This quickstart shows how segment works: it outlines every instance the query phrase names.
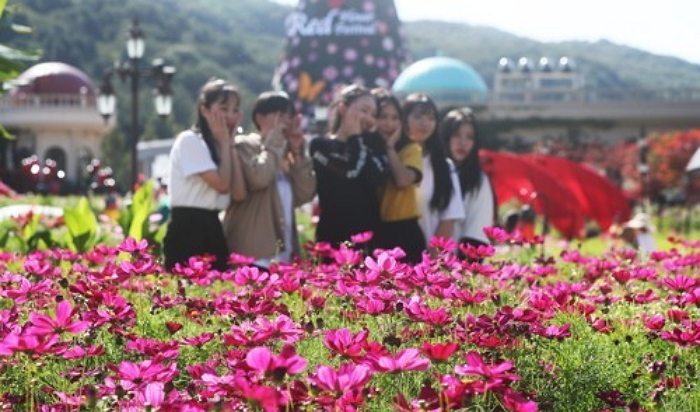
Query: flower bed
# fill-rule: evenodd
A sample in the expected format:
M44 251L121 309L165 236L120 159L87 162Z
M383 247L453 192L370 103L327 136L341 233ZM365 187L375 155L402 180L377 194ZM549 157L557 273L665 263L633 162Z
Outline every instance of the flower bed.
M611 250L601 257L585 256L573 249L556 256L541 256L526 246L520 254L495 254L494 247L464 250L472 261L455 259L451 242L441 242L441 255L413 267L396 262L400 251L378 251L366 258L351 248L336 250L321 244L309 246L310 260L272 268L269 274L247 266L247 258L231 256L238 269L221 273L209 270L206 261L196 260L172 273L164 273L147 242L128 239L116 247L102 245L80 254L63 250L0 254L0 405L6 410L163 410L367 411L508 410L518 411L665 410L700 410L696 373L700 364L700 282L695 268L700 264L700 242L673 240L674 248L642 259L630 250Z

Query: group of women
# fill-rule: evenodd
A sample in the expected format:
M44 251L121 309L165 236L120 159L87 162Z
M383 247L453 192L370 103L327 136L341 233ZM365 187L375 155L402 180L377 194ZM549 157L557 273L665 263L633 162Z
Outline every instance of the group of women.
M483 228L494 224L495 201L488 178L481 170L478 156L479 142L473 114L467 109L452 110L441 119L435 103L425 94L411 94L401 102L387 90L352 85L341 89L330 109L328 135L313 138L307 146L292 104L285 93L267 92L259 96L251 114L258 132L245 135L235 135L241 120L240 96L232 85L221 80L211 80L203 86L197 105L197 121L191 130L183 131L176 139L171 152L171 218L164 243L165 267L171 269L195 256L209 256L215 269L225 270L231 253L253 257L256 265L264 268L273 262L289 262L299 253L294 208L317 197L320 208L315 240L337 246L361 233L372 232L366 245L368 250L402 248L405 262L419 263L425 251L430 251L432 237L452 238L463 243L488 244ZM218 218L220 210L226 210L223 221Z

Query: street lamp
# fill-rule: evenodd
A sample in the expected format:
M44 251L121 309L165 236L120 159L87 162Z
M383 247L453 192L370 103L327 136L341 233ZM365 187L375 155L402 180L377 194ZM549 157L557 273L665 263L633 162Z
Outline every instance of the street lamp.
M138 159L137 155L138 131L138 105L139 83L141 78L152 79L156 82L154 103L157 114L163 117L170 115L172 107L172 97L171 82L176 70L173 66L166 66L163 59L155 59L152 63L152 67L143 71L139 66L144 53L145 46L142 32L137 18L135 19L132 26L129 30L129 37L126 43L128 62L115 62L115 65L107 70L103 78L97 103L99 111L106 121L114 114L116 103L114 88L112 84L112 77L116 73L122 81L131 80L131 133L129 143L131 158L131 186L133 190L138 180Z

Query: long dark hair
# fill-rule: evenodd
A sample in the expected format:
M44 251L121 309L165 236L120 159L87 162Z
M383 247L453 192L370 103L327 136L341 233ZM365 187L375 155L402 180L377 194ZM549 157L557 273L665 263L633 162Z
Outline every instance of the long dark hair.
M451 137L455 135L463 124L471 124L474 130L474 142L470 152L464 160L459 164L455 163L463 195L479 189L481 185L481 181L482 170L479 159L479 151L481 147L481 141L473 113L468 107L461 109L455 109L448 112L440 123L439 134L444 146L449 150ZM448 153L449 157L452 157L452 153Z
M335 134L339 129L342 121L342 117L338 110L338 107L341 103L348 107L357 100L365 96L371 96L370 90L363 86L353 84L353 85L346 86L338 92L330 108L332 112L332 120L330 123L330 133Z
M376 88L371 90L371 93L374 97L377 103L377 118L379 118L384 107L393 106L398 113L399 119L402 123L402 128L401 135L395 146L396 151L399 151L409 144L410 140L403 127L403 118L401 105L399 101L389 90L382 88Z
M453 190L457 190L452 185L451 172L442 142L439 138L438 133L438 127L439 117L437 107L430 97L421 93L414 93L408 95L404 100L402 106L403 118L402 116L404 130L407 135L409 134L408 125L408 118L412 112L417 111L424 113L432 113L435 119L436 126L432 133L424 143L424 152L430 156L430 160L434 173L434 190L429 204L431 209L442 211L448 206Z
M220 102L228 103L233 98L240 104L240 95L235 86L221 79L217 79L213 78L206 82L202 87L200 91L196 107L197 114L195 124L192 126L194 131L201 134L208 148L213 161L218 165L220 160L213 135L206 119L201 113L200 108L202 106L209 108L215 103Z

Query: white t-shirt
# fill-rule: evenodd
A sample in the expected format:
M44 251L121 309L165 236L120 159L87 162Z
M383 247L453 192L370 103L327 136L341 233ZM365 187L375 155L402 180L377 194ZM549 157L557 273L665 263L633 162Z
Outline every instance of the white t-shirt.
M463 204L465 217L456 223L453 237L456 242L465 237L481 241L487 244L490 243L488 237L484 234L483 229L494 225L494 209L493 192L489 180L486 175L482 172L481 177L481 185L477 190L465 194Z
M448 205L444 210L440 211L430 208L430 201L432 197L434 189L434 174L431 162L429 156L423 156L423 174L418 193L418 201L421 213L419 220L420 225L426 238L427 245L434 234L440 222L446 220L459 220L464 218L464 209L462 205L462 200L461 191L457 174L451 159L447 159L449 165L453 189L454 189Z
M176 138L170 153L170 201L171 207L190 207L211 210L224 210L229 204L229 193L221 194L209 186L198 174L207 171L216 170L217 166L212 159L208 148L201 135L197 134L191 130L187 130L180 133Z
M292 244L292 229L294 208L293 205L293 196L291 183L287 174L281 170L276 173L276 184L283 211L284 219L284 241L285 249L281 251L278 255L270 259L260 259L256 260L255 264L262 267L269 267L272 261L279 262L291 262Z
M639 250L643 254L647 255L656 250L656 243L654 238L652 234L648 232L641 232L637 234L636 238Z

